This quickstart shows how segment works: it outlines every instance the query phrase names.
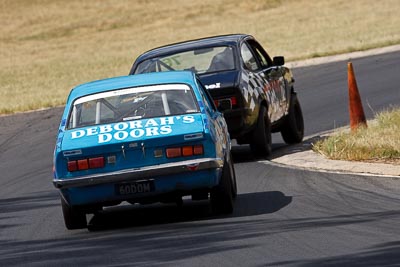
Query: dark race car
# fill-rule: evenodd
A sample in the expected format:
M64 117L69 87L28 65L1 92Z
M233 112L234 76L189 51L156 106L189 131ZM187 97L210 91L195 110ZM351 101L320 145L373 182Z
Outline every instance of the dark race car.
M278 56L272 59L252 35L236 34L211 37L168 45L148 51L138 57L131 68L130 75L134 74L180 70L190 70L196 73L213 98L218 109L223 112L226 120L231 138L236 139L238 144L249 144L254 154L264 157L270 156L271 151L271 132L281 132L284 141L289 144L301 142L304 134L304 126L302 112L298 98L293 86L294 80L291 71L284 64L284 57Z

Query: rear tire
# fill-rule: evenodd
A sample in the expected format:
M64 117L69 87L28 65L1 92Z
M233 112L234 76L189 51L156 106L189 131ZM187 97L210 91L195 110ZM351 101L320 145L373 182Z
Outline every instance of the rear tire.
M302 142L304 135L304 124L302 112L301 107L296 94L292 92L290 102L289 113L285 119L285 121L281 129L281 134L284 141L288 144L293 144Z
M74 208L67 203L61 195L61 202L64 219L65 224L66 228L70 230L87 228L87 224L86 215L84 212L79 211L75 208Z
M236 189L235 185L236 183L236 179L232 161L231 154L229 160L225 160L220 181L218 185L211 190L210 197L211 206L213 213L218 214L230 214L233 212L234 200L236 196Z
M253 133L252 140L250 143L250 147L254 155L267 158L271 155L272 151L271 125L267 110L265 106L260 106L260 109L256 128Z

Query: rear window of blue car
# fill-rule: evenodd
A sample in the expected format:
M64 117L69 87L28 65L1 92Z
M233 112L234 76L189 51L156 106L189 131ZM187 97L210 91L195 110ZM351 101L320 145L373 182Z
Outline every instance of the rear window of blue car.
M89 126L94 125L141 119L174 115L181 115L191 113L200 112L193 92L189 85L181 84L169 84L167 85L158 85L130 88L108 91L81 97L75 100L72 106L69 117L68 126L69 129Z
M218 47L197 48L192 50L170 54L145 60L138 65L134 72L136 74L152 72L158 72L178 70L189 70L199 74L214 72L231 70L235 69L234 58L234 48L229 46L216 46Z

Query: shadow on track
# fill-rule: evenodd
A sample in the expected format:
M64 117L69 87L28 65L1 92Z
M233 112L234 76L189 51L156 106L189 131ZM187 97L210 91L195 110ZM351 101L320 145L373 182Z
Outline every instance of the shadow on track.
M361 266L365 267L374 266L397 266L400 261L400 244L399 240L394 242L389 242L385 243L375 246L371 247L367 250L358 253L336 256L338 257L328 257L320 259L314 259L299 261L293 261L277 262L272 265L281 265L290 266L292 265L304 267L319 266L328 266L326 267L335 266Z
M125 205L107 209L93 216L89 222L88 230L94 231L123 228L143 226L158 224L163 224L183 222L208 220L224 218L235 218L273 213L283 208L291 203L292 197L285 196L282 192L273 191L271 192L262 192L243 194L238 195L235 205L234 214L223 216L217 216L212 213L210 208L209 201L201 201L197 202L191 201L185 201L183 206L179 207L175 205L165 205L157 204L145 206L135 205Z
M38 195L29 195L21 197L6 198L0 199L0 215L17 212L24 211L39 209L52 207L57 205L60 203L54 203L54 200L58 200L58 192L54 191L49 191L39 192L35 193Z
M308 150L311 150L313 145L318 141L325 139L327 136L317 135L304 140L301 143L289 145L281 142L276 142L272 144L272 153L269 159L279 158L280 157ZM263 158L258 158L253 155L250 149L249 145L237 145L235 142L232 147L232 152L233 158L235 163L241 163L252 162L260 160L266 160Z
M265 160L265 158L261 158L254 156L251 150L249 145L233 145L232 148L232 154L234 162L234 163L238 163L255 162L259 160ZM284 149L289 146L288 145L281 143L277 144L273 144L272 147L272 153L271 157L272 159L277 152L278 151L282 149Z

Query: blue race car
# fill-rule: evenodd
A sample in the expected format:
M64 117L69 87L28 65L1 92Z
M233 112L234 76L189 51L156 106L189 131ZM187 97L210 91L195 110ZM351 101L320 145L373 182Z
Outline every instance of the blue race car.
M272 146L271 132L281 132L284 141L289 144L298 143L302 141L304 133L304 125L301 107L294 86L294 79L289 68L284 66L284 57L278 56L271 58L265 50L253 36L245 34L233 34L229 35L216 36L172 44L150 50L139 56L134 62L129 74L134 75L144 73L183 70L190 70L196 73L213 98L218 109L223 112L228 126L231 138L236 139L238 144L248 144L255 155L268 158L271 153Z
M212 210L218 213L231 213L237 192L236 179L231 154L231 141L223 115L217 110L212 99L195 74L187 71L154 73L112 78L84 84L73 89L68 98L62 118L54 153L54 186L60 190L61 201L65 224L68 229L87 228L86 214L96 213L106 206L117 205L123 201L144 204L158 202L167 203L172 201L182 205L182 196L191 196L195 200L210 199Z

